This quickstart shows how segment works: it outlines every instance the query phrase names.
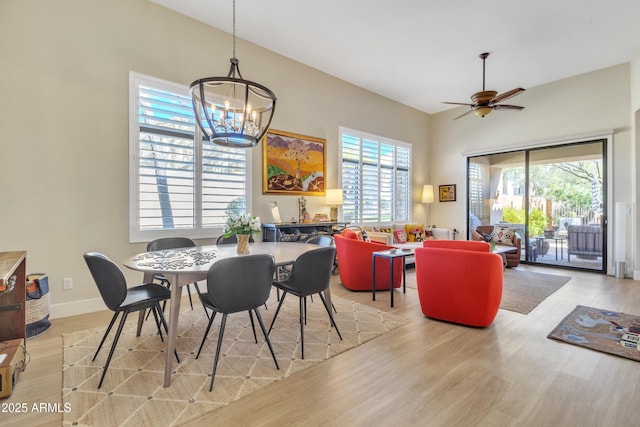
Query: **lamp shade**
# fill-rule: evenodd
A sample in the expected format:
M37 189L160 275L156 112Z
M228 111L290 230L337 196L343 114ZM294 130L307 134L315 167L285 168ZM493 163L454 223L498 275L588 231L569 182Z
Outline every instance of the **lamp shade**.
M423 186L422 199L422 203L433 203L434 201L434 192L433 185L428 185L428 184Z
M342 205L343 203L343 194L342 189L327 189L326 192L326 204L329 205L333 206Z
M493 111L493 108L491 107L479 107L473 110L473 114L479 117L484 117L489 114Z

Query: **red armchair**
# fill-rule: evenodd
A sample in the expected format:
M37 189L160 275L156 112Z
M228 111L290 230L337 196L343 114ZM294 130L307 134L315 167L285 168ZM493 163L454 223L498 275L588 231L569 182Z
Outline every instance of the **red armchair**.
M490 247L487 242L467 241L425 241L422 248L417 248L415 252L416 260L416 275L419 298L422 311L426 316L437 319L471 326L482 327L488 326L493 322L500 306L503 286L503 261L500 255L489 253Z
M347 235L334 235L340 279L345 288L354 291L372 291L372 252L391 249L392 247L376 242L368 242L357 239L356 232L351 235L348 232ZM390 264L388 259L376 258L376 291L390 289L389 279L390 273ZM403 260L402 258L397 258L392 262L395 262L394 267L393 287L397 288L401 287Z

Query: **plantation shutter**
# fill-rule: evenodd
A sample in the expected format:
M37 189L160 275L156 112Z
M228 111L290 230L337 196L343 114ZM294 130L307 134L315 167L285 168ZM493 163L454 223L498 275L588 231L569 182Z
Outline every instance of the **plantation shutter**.
M343 201L342 210L344 220L354 222L375 222L408 221L410 205L410 145L391 141L354 131L341 129L341 153Z
M147 241L162 236L162 232L182 235L186 237L212 237L211 228L223 227L229 210L245 214L247 204L248 156L246 149L217 146L206 140L199 141L201 134L195 125L192 104L187 88L150 78L133 75L137 111L135 115L136 135L132 140L135 163L132 167L132 205L130 235L130 241Z
M141 230L160 229L187 229L195 227L195 159L193 114L190 100L185 97L141 85L139 99L140 119L139 160L139 217Z

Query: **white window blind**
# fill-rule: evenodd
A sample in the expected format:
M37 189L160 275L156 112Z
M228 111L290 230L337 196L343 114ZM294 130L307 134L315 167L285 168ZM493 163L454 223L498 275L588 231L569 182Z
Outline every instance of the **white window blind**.
M354 222L375 222L408 221L410 212L411 145L405 143L393 141L383 138L344 128L340 128L343 201L342 210L344 220Z
M229 208L244 213L247 207L248 157L249 150L214 145L203 139L195 124L191 98L187 87L136 74L131 72L131 126L130 147L131 151L130 196L130 238L132 242L149 241L155 238L179 235L194 238L212 237L222 229Z

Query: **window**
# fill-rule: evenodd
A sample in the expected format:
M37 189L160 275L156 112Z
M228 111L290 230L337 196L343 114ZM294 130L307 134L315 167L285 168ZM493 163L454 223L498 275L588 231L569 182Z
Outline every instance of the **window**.
M344 220L358 223L369 222L409 221L410 204L411 145L344 128L340 128L341 156L343 203L342 207Z
M191 99L187 87L134 73L130 74L130 152L130 242L149 241L159 237L180 236L195 238L211 237L221 232L229 208L242 213L248 205L248 192L250 152L245 149L217 146L204 139L194 121Z

